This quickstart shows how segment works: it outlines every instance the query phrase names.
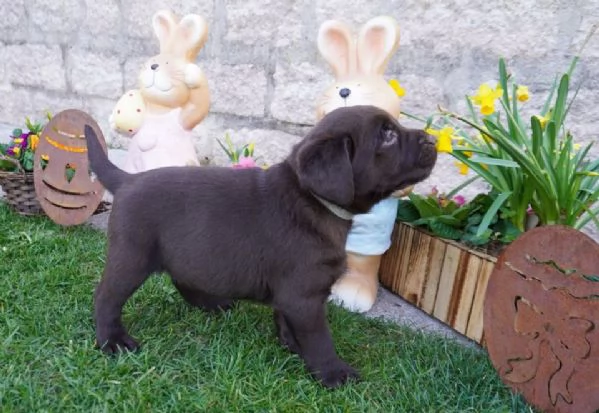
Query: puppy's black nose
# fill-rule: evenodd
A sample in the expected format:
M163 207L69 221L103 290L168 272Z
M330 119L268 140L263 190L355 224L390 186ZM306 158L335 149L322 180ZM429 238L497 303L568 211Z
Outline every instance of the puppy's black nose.
M351 94L351 90L348 88L343 88L339 91L339 95L343 98L345 99L346 98Z
M420 151L419 160L420 165L425 166L429 166L435 164L437 158L436 137L423 132L422 131L419 137L418 142L421 147Z
M155 63L150 66L152 70L156 70L159 66L159 65Z
M427 144L432 145L436 145L437 141L437 139L435 136L427 134L428 133L423 132L420 137L419 140L419 144L422 145Z

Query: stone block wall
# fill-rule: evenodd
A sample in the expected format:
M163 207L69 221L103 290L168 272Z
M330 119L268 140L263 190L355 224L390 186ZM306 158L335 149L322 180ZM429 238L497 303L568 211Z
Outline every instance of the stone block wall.
M198 151L207 161L222 165L226 158L214 141L228 132L236 142L256 141L256 153L270 163L280 160L315 121L315 102L332 79L331 71L317 51L316 38L319 25L326 19L337 18L358 25L377 15L388 14L397 18L401 28L400 48L389 64L385 77L398 79L408 91L402 102L404 111L427 116L439 104L451 108L462 107L464 94L472 94L481 82L496 80L497 59L504 56L513 72L531 91L531 113L540 105L556 73L564 70L593 24L599 20L599 3L595 0L457 0L451 1L409 0L13 0L0 2L0 121L4 129L20 123L25 115L41 117L46 109L55 112L68 108L80 108L92 114L105 131L115 159L121 159L128 140L110 134L107 119L116 101L125 90L135 87L137 75L143 62L158 51L158 43L151 29L151 14L162 8L168 8L180 15L193 12L203 15L210 24L208 41L198 58L198 64L206 71L212 95L211 113L196 129ZM570 127L581 142L593 141L599 128L599 34L589 43L574 79L575 85L582 84L577 100L570 113ZM452 188L465 178L456 172L452 158L443 157L433 177L418 187L422 192L437 184L442 190ZM404 117L404 122L412 126L422 126ZM480 187L473 186L466 193L475 193Z

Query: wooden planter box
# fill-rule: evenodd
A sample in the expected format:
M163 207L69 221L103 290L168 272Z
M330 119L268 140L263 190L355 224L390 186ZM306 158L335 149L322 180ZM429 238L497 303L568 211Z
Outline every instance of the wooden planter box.
M480 252L471 250L456 242L439 238L406 223L396 223L392 237L392 245L381 259L380 280L383 285L406 300L464 335L481 344L484 342L483 325L483 305L487 284L496 262L496 258Z

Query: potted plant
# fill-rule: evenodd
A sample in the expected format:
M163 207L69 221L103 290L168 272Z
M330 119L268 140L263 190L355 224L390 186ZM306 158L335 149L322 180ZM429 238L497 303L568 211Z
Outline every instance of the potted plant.
M536 226L561 224L580 229L589 224L599 225L597 200L599 196L599 160L588 159L592 143L581 148L565 125L575 95L570 99L570 78L580 58L577 54L566 72L556 78L540 111L526 118L523 114L531 96L527 86L518 82L508 70L504 59L499 59L497 85L483 84L474 95L466 96L467 114L461 114L441 107L426 119L404 113L425 123L425 129L437 137L437 149L454 157L461 173L472 170L476 175L464 184L483 178L491 188L489 193L480 195L467 204L459 205L452 199L453 193L440 198L437 193L427 196L412 195L400 204L393 244L381 263L381 281L397 293L476 341L483 341L482 318L482 302L494 260L493 251L479 251L482 245L509 243L525 231ZM439 247L420 252L427 245L421 234L434 237L436 242L449 242L442 255ZM473 262L464 251L481 256L485 263ZM435 279L436 266L442 266L440 279ZM426 300L439 294L442 302ZM417 231L418 235L410 235L409 231Z
M504 246L521 234L506 217L505 207L492 211L491 206L496 205L497 193L480 194L468 202L461 195L455 195L455 190L446 195L434 189L430 194L424 195L413 193L399 202L397 222L392 235L392 245L382 259L380 279L382 284L411 303L463 334L478 342L483 342L483 305L487 282L495 264L497 256ZM476 234L483 228L480 235Z
M219 145L228 157L232 167L236 169L259 167L265 169L268 167L263 163L260 167L258 163L259 158L255 157L254 153L255 145L254 143L245 144L240 147L235 147L228 133L226 134L224 143L217 139Z
M34 165L34 154L37 148L44 125L40 122L34 122L27 116L25 122L26 131L20 128L13 129L9 144L0 144L0 185L5 193L7 203L22 215L31 215L44 214L36 196L33 173ZM51 120L51 113L46 113L47 120Z

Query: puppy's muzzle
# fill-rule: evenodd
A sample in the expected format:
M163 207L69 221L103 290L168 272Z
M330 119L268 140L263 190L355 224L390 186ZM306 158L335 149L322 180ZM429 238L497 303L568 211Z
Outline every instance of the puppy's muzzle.
M436 138L433 136L423 132L418 139L418 143L420 147L420 153L419 157L418 162L422 167L428 167L432 166L436 163L437 157L436 142Z

